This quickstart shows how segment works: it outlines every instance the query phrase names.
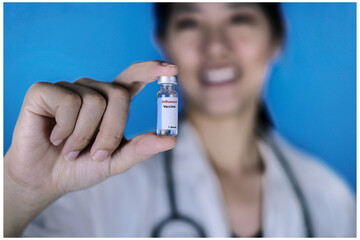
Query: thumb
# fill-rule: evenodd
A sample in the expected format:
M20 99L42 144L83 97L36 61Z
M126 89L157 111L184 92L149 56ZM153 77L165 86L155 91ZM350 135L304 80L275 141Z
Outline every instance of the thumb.
M123 145L119 150L114 153L111 160L111 176L121 173L128 169L134 165L151 157L160 152L161 152L174 148L177 142L176 137L172 136L158 136L154 133L146 133L135 137L128 142Z

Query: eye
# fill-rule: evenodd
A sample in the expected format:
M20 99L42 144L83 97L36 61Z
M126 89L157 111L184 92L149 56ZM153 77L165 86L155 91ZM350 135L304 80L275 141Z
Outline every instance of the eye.
M194 29L199 25L197 21L196 20L191 18L186 18L188 19L183 19L178 21L178 22L175 23L175 27L177 30L181 30Z
M247 14L234 14L230 19L230 23L237 25L246 24L250 25L255 23L255 21L254 17Z

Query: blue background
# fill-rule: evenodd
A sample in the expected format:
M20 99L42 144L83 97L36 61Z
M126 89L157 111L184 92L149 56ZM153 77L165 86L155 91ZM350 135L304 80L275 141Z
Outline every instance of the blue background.
M356 186L356 3L285 3L282 5L286 21L288 34L285 49L282 55L274 65L264 95L278 130L285 137L300 148L319 157L343 177L355 192ZM162 58L153 41L152 32L154 23L151 3L108 3L104 4L92 3L87 4L23 3L4 3L4 152L9 148L14 127L27 89L36 81L45 81L56 82L61 80L72 81L80 77L87 76L98 80L111 81L128 66L135 62ZM156 83L151 83L138 95L134 98L124 136L129 138L146 131L156 131L156 94L158 87Z

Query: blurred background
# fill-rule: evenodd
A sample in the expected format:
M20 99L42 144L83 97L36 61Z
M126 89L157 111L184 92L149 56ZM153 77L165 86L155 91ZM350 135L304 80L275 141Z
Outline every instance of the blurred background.
M353 191L356 192L356 3L283 3L282 8L285 16L287 28L287 39L284 51L274 65L264 92L264 96L278 131L297 147L318 157L344 178ZM164 60L157 48L153 39L154 22L151 3L4 3L4 154L11 144L12 133L27 89L34 83L40 81L56 82L63 80L71 82L85 76L104 81L111 81L128 66L135 62L157 59ZM125 137L131 138L138 134L156 130L156 96L159 86L155 82L150 84L133 99L128 122L125 131Z

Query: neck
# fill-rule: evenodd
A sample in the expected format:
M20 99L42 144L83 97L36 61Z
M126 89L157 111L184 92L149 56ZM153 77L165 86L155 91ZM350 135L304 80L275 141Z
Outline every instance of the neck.
M246 112L220 118L207 115L193 109L189 108L188 115L190 121L197 131L207 154L214 168L218 175L229 176L238 176L247 173L261 170L261 162L256 143L256 138L254 128L257 109L257 103L253 106L248 108Z

